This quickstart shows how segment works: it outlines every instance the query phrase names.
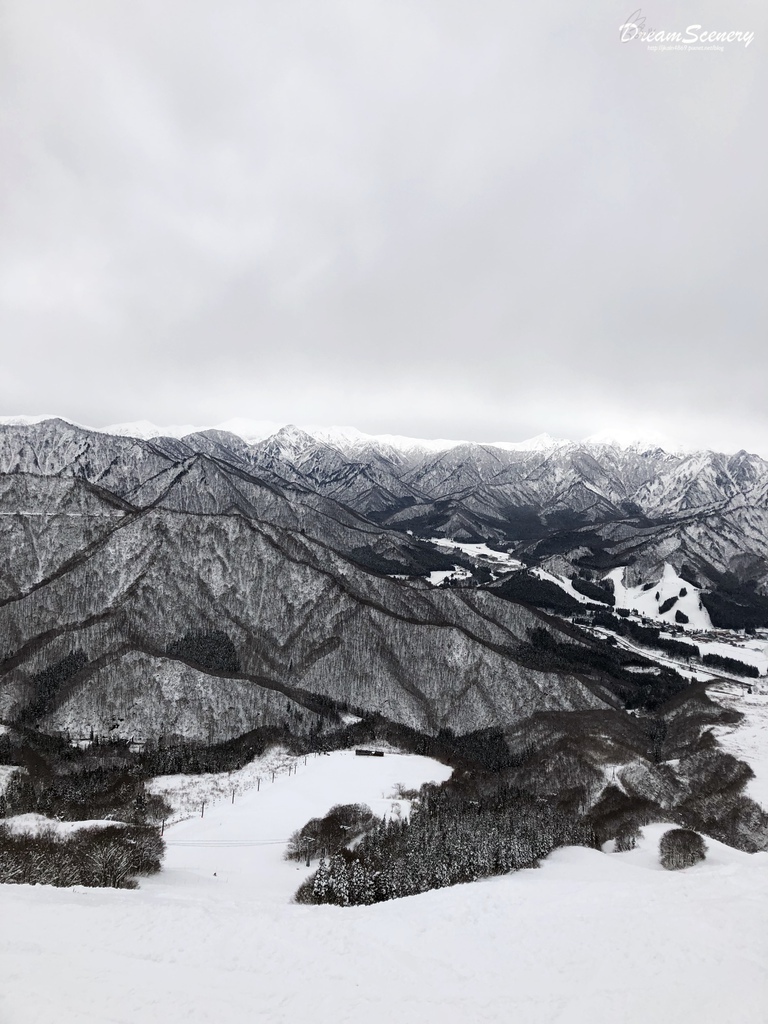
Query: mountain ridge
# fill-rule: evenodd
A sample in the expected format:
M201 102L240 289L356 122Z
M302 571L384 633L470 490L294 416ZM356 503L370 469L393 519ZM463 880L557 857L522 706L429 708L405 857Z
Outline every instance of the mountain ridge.
M232 434L250 444L265 440L283 430L301 430L319 441L324 441L350 451L372 443L405 451L420 450L436 452L466 445L497 448L508 451L545 451L569 446L610 447L639 453L658 450L673 454L692 454L698 451L715 452L713 448L698 448L663 439L660 435L626 435L608 430L597 432L579 440L555 437L545 432L520 441L499 440L491 441L477 441L441 438L425 438L392 434L370 434L350 426L295 425L289 422L271 421L252 421L239 418L208 426L190 424L161 426L146 420L111 424L101 427L93 427L59 415L0 416L0 425L32 425L50 420L60 420L81 429L116 436L130 437L143 440L165 437L181 439L191 434L220 431Z

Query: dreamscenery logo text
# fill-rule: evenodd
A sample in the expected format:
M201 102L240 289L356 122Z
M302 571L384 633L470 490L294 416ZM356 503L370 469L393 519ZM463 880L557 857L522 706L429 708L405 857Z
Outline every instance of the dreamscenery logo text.
M754 31L732 30L708 30L697 24L688 25L686 29L671 31L646 27L646 19L639 8L620 27L620 41L624 43L639 41L648 43L651 50L667 49L676 50L724 50L726 44L738 44L748 47L755 37Z

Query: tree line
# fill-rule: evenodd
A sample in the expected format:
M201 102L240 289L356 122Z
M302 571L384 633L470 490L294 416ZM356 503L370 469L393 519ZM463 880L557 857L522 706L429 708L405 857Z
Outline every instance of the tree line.
M595 834L585 817L567 813L544 800L537 801L508 787L496 788L490 795L462 793L450 787L425 786L409 819L380 819L352 850L345 848L322 860L316 872L301 885L294 898L301 903L328 903L344 906L375 903L534 866L555 848L567 845L595 846Z

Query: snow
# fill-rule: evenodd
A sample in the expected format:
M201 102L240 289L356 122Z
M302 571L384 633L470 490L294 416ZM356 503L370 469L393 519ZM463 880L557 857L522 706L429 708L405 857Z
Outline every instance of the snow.
M16 766L0 765L0 795L2 795L13 777L20 769Z
M115 436L121 436L147 440L159 437L166 437L181 438L196 431L195 427L191 424L160 427L146 420L128 423L114 424L98 429L99 432Z
M697 639L693 641L700 649L702 655L710 653L734 659L756 667L763 676L768 672L768 642L764 640L756 640L752 639L742 640L734 638L730 641L704 641Z
M768 810L768 686L763 680L752 684L752 695L740 684L719 683L709 688L709 692L717 702L744 715L744 719L735 726L719 726L714 729L715 736L725 751L748 763L756 775L747 785L745 793Z
M446 579L467 579L471 577L471 572L456 564L452 570L434 570L430 572L426 578L429 583L433 586L438 586Z
M272 776L284 776L293 771L296 761L283 747L276 747L237 770L223 773L207 773L192 775L180 774L156 777L145 786L150 794L162 796L172 808L172 815L167 819L169 823L200 815L203 803L210 807L217 802L232 798L233 792L236 800L245 793L255 789L259 791L262 784L271 784Z
M305 430L319 440L347 449L364 447L370 444L377 444L395 449L404 453L423 451L437 453L468 443L466 442L441 438L437 439L423 439L400 435L389 434L371 435L349 426L333 426L329 427L309 426Z
M672 439L667 435L654 430L647 430L640 434L620 429L607 429L586 437L581 443L585 445L598 445L616 448L627 451L639 453L660 449L669 454L689 454L695 450L689 446L684 445Z
M556 438L546 433L542 433L521 442L506 442L502 441L490 442L486 445L508 451L539 452L550 451L569 446L572 442L566 439Z
M373 435L365 433L353 427L324 427L310 426L305 428L308 433L321 440L346 448L362 447L371 444L378 444L390 447L407 454L413 452L427 452L438 453L457 447L474 444L509 451L535 452L548 451L569 445L570 441L554 438L545 433L520 442L497 441L477 442L441 438L430 439L388 434Z
M362 719L361 717L350 713L344 713L340 715L343 725L351 725L359 723Z
M28 415L6 416L0 417L0 425L15 426L28 426L38 424L50 420L59 419L76 426L83 427L83 429L90 429L65 417L52 414L43 414L39 415Z
M67 835L82 829L91 828L124 827L124 822L101 819L78 821L74 822L52 819L38 813L28 813L1 819L0 822L7 827L12 834L36 836L42 833L50 832L60 835Z
M493 550L484 543L467 543L445 538L424 538L425 542L430 543L448 552L460 552L471 559L475 563L506 572L520 567L522 563L507 553ZM435 570L428 575L427 580L432 586L439 586L446 578L455 579L466 579L471 577L471 572L456 564L452 570Z
M381 813L391 806L396 782L409 786L448 776L448 769L426 759L398 754L368 759L341 752L298 761L296 774L279 776L275 783L165 830L169 843L165 870L133 891L1 886L0 1019L6 1024L187 1024L315 1021L319 1024L438 1024L521 1021L527 1024L635 1024L668 1019L706 1023L764 1024L768 963L768 855L747 856L710 840L707 861L683 872L664 872L657 863L658 840L669 825L647 826L638 850L619 854L571 848L553 854L537 869L370 907L302 907L287 902L307 869L282 860L283 841L291 831L337 802L365 801Z
M427 542L449 551L458 550L473 560L491 562L498 566L511 570L521 567L522 563L506 552L498 551L490 548L484 543L466 543L444 538L426 538Z
M590 598L582 594L574 588L570 580L564 577L553 574L543 569L537 567L531 570L538 578L555 584L576 600L584 604L594 604L595 602Z
M709 615L700 600L700 590L682 578L669 563L665 563L661 579L645 591L642 585L628 588L624 583L625 567L615 568L604 577L613 581L615 598L617 607L635 610L642 616L662 622L675 623L675 616L678 609L688 617L689 623L684 627L690 630L712 630L712 625ZM659 606L672 597L678 598L674 605L664 613L659 612ZM686 594L681 597L680 593L685 588Z

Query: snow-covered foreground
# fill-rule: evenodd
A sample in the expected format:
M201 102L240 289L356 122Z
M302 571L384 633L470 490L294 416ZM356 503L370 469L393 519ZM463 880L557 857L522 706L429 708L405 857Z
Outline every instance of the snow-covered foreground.
M365 801L380 812L391 810L395 782L408 787L446 777L449 770L426 759L402 755L370 760L342 752L300 761L296 773L207 809L204 818L187 820L166 830L169 845L165 871L133 891L0 886L0 1021L4 1024L182 1024L310 1021L415 1024L484 1022L634 1024L663 1020L764 1023L768 1006L768 855L747 856L710 841L707 862L685 872L667 873L657 865L656 848L666 826L648 826L642 848L623 855L571 849L556 852L538 869L366 908L302 907L287 902L306 871L282 860L282 842L291 830L338 802Z

